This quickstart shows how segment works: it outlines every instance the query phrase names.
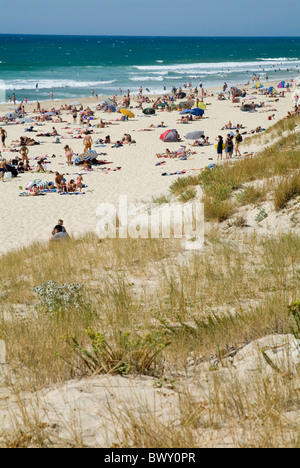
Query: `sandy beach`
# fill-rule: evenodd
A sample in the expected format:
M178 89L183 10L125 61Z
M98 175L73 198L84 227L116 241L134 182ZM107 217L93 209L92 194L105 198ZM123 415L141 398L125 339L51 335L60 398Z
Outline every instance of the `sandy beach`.
M72 112L68 111L61 113L63 123L46 122L39 126L34 126L38 133L24 133L24 129L35 123L1 125L7 132L6 149L1 151L2 155L7 161L20 154L10 151L13 147L11 142L23 136L29 136L42 144L28 148L31 167L36 163L35 158L47 156L47 173L26 173L0 184L1 213L0 254L39 241L47 241L58 219L63 219L69 234L76 237L88 232L95 232L97 220L96 211L99 204L103 202L118 203L119 195L127 195L129 203L149 200L167 193L171 184L177 179L178 175L162 176L163 173L171 173L190 170L199 170L217 162L215 139L220 133L224 138L229 131L220 129L231 120L233 125L242 124L244 128L241 132L247 132L259 126L266 129L287 115L288 111L292 109L292 93L287 93L277 100L261 95L249 85L247 91L255 97L255 104L265 103L265 106L254 113L241 112L240 107L241 103L234 103L230 100L219 100L215 89L208 90L209 96L203 99L207 106L203 119L184 124L177 122L181 117L178 111L167 112L158 110L154 116L146 116L137 108L136 97L131 98L131 108L136 117L122 123L120 113L106 113L94 110L101 98L86 98L80 100L85 109L88 105L95 113L95 118L113 123L103 128L92 128L93 147L99 154L98 159L105 160L111 163L103 166L93 166L92 172L83 172L83 182L86 186L80 196L62 196L57 193L50 193L37 197L23 197L19 195L30 181L38 179L54 182L56 170L64 175L67 181L75 177L81 170L80 166L67 167L64 146L68 143L75 154L83 152L83 139L72 139L72 132L80 128L79 124L73 124ZM178 150L182 143L194 153L186 160L170 159L157 159L156 154L165 152L167 147L172 151ZM203 130L211 145L199 147L190 147L191 140L186 140L183 135L194 130ZM100 147L95 146L95 141L109 135L112 143L120 139L128 132L136 143L117 148L110 144ZM177 129L183 142L165 143L158 137L167 129ZM244 143L240 146L242 155L263 149L254 143ZM48 110L54 107L58 109L67 102L55 100L41 103L42 107ZM56 137L35 137L39 133L51 132L54 126L60 136L60 144L55 143ZM14 107L11 103L0 106L0 118ZM36 103L27 103L25 109L28 117L32 117ZM267 120L270 114L275 114L275 119ZM166 129L157 128L163 121ZM154 100L157 96L150 96L150 100ZM157 166L158 161L166 163ZM143 108L150 107L145 102Z

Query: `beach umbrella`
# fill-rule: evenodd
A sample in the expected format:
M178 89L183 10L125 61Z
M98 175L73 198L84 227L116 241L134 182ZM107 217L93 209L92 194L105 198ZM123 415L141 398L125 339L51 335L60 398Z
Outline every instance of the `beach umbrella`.
M204 115L204 110L199 108L192 108L194 109L190 110L190 114L196 116L200 116Z
M134 115L130 110L123 108L121 109L120 110L120 111L123 115L129 117L129 118L133 118L135 117L135 113Z
M195 140L199 138L204 135L204 131L194 131L187 133L185 136L186 139L193 139Z
M113 105L110 105L106 106L110 109L111 109L112 112L115 112L116 111L116 107Z
M155 114L155 109L151 108L147 108L143 110L143 113L147 115L151 115Z
M105 103L110 106L115 106L115 103L109 98L105 98L98 104L103 104Z
M34 121L34 120L28 117L24 117L26 118L18 119L17 122L21 124L26 123L33 123Z

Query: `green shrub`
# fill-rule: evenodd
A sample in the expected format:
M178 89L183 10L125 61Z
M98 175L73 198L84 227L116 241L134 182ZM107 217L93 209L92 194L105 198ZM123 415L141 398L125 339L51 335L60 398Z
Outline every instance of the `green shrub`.
M117 333L115 337L111 339L112 343L109 343L103 333L95 333L91 328L86 331L90 341L90 348L86 349L82 347L74 336L64 338L67 343L76 354L80 361L84 364L84 368L88 373L97 374L116 373L126 375L130 373L145 374L152 374L156 372L159 366L157 359L160 353L170 344L166 339L166 333L161 331L147 333L143 336L138 335L130 339L131 334L127 331ZM73 368L76 365L68 362Z

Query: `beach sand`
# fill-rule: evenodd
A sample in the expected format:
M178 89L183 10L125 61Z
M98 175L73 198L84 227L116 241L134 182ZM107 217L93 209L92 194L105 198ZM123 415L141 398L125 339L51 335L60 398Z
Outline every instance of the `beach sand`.
M207 90L215 95L204 99L207 106L204 118L187 124L178 123L179 112L158 111L155 116L145 116L136 106L135 97L131 103L135 118L125 122L117 121L122 114L97 112L95 116L114 123L103 129L95 128L92 136L94 143L98 139L110 135L112 143L120 139L128 132L137 143L113 149L111 144L93 149L107 154L97 157L113 163L106 166L96 166L92 172L83 174L83 183L87 186L83 191L83 195L73 196L50 193L37 197L19 197L20 191L24 192L28 182L36 179L40 179L54 182L55 171L63 173L68 181L81 171L81 166L67 166L64 150L64 145L69 144L75 153L83 153L83 143L81 139L72 139L69 133L80 126L74 125L71 112L64 112L62 116L64 123L49 122L37 128L40 133L51 132L53 125L62 137L60 145L55 143L55 137L36 137L36 133L24 133L24 129L34 124L12 125L2 126L7 132L7 150L2 151L2 157L8 160L19 154L10 151L11 141L16 140L22 135L34 138L43 144L29 148L30 165L34 164L33 158L48 155L47 169L54 173L40 174L26 173L0 184L1 214L0 253L25 246L35 241L47 241L58 219L63 219L68 233L76 237L88 232L95 232L97 222L96 211L100 203L107 202L118 204L119 195L126 195L129 203L147 201L168 193L170 186L179 176L163 176L161 174L193 169L200 169L218 161L215 146L215 139L220 133L224 138L228 132L220 129L230 120L235 125L239 123L248 131L260 126L266 129L285 116L292 107L292 93L288 93L277 102L272 99L259 95L248 87L251 94L257 97L256 103L264 102L271 106L265 110L275 109L277 111L248 113L241 112L239 103L235 104L228 100L219 102L214 90ZM187 146L193 141L184 139L184 134L194 130L203 130L210 140L211 145L191 148L194 153L188 160L157 159L156 154L165 152L166 148L176 150L183 144ZM163 131L175 128L182 138L183 143L164 143L159 137ZM242 154L263 149L255 143L244 143L241 147ZM88 104L93 111L100 99L84 98L80 100L85 108ZM68 100L62 101L42 102L41 106L49 110L53 107L58 108ZM12 104L0 106L0 117L11 110ZM26 112L31 116L36 103L27 103ZM151 124L158 126L163 121L167 129L156 128L150 129ZM268 121L269 114L275 114L275 120ZM155 166L159 162L166 162L162 165ZM118 166L122 169L114 171ZM111 169L106 171L103 167Z

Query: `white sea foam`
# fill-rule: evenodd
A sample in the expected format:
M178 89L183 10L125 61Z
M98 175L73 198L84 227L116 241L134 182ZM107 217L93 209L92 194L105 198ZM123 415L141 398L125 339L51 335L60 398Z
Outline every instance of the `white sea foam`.
M135 77L129 78L131 82L132 81L136 82L142 81L140 82L149 81L163 81L163 77L161 76L153 77L155 76L137 76Z
M135 65L132 67L140 71L154 72L156 71L161 73L168 71L168 72L181 73L185 72L190 73L192 72L195 73L203 71L222 70L230 70L237 71L247 70L251 71L252 68L259 69L259 67L265 67L265 63L267 62L268 66L274 65L276 67L284 65L293 66L300 66L300 60L296 58L294 59L278 58L270 59L259 59L255 61L233 62L227 62L201 63L183 64L163 65L159 65L141 66Z
M85 81L65 80L60 80L20 80L4 81L0 85L0 89L15 90L32 90L36 89L36 84L38 84L38 89L46 89L69 88L83 88L98 87L102 87L106 85L114 83L117 80L103 81Z

